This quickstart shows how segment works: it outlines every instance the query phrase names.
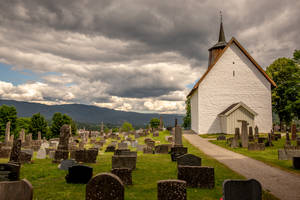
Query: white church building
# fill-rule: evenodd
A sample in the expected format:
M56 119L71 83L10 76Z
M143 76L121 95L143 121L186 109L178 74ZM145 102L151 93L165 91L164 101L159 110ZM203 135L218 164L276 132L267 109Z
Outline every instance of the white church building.
M226 41L222 21L220 25L219 42L209 49L209 58L207 70L194 86L188 95L191 100L191 129L198 134L217 133L221 133L234 134L235 128L241 128L241 122L238 120L246 120L253 129L256 125L261 133L266 133L270 131L272 127L272 119L271 88L277 86L274 82L257 63L237 40L233 38L227 43Z

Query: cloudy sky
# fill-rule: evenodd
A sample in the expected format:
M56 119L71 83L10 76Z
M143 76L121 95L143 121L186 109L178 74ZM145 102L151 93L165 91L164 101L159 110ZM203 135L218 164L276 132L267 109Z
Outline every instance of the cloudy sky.
M163 0L34 0L0 0L0 98L51 104L72 103L81 103L127 111L169 113L184 113L186 96L193 85L201 76L207 68L208 49L217 42L219 27L219 10L222 9L224 26L227 42L233 35L244 46L264 69L278 57L291 57L294 50L300 48L300 0Z

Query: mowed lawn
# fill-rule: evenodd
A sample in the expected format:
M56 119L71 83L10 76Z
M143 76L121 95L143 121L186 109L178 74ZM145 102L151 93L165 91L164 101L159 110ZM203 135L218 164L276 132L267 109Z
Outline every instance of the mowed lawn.
M222 147L230 150L244 155L263 162L267 164L281 169L287 171L294 173L300 174L300 170L297 170L293 168L292 161L290 160L278 160L278 149L283 149L285 142L285 136L282 137L282 138L277 141L272 141L272 142L274 146L272 147L268 147L263 151L250 151L249 152L247 148L232 148L224 141L211 140L210 142L211 142ZM296 141L291 141L292 145L296 146ZM225 137L233 137L233 135L229 136L228 135Z
M34 190L34 200L85 200L85 184L67 184L64 178L67 172L58 169L57 164L52 164L50 159L39 160L35 158L33 164L23 164L21 170L21 178L25 178L32 183ZM176 163L171 161L170 155L166 154L145 154L138 152L137 169L132 172L133 184L134 185L125 187L125 200L157 200L157 181L168 179L177 179L177 167ZM222 184L225 179L245 179L241 176L215 160L205 155L185 140L183 140L184 146L188 147L188 153L194 154L202 158L202 165L214 167L215 171L215 189L209 189L187 188L187 196L189 200L206 200L219 199L222 195ZM86 164L93 167L94 175L103 172L109 172L111 169L111 157L114 153L104 153L102 149L95 164ZM162 142L160 143L167 143L164 139L168 132L160 132L160 136L152 139ZM276 199L276 198L265 192L263 194L263 199ZM0 159L0 162L7 162L7 159ZM141 137L138 142L143 141L145 137Z

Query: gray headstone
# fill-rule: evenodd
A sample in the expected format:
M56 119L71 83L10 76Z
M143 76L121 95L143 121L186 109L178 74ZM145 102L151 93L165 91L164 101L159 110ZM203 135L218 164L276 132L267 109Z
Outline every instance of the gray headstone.
M86 186L86 200L124 200L124 186L120 178L113 174L109 173L102 173L98 174L90 180Z
M162 180L157 182L157 190L158 200L185 200L187 199L186 190L186 182L181 180Z
M223 183L223 190L224 200L242 200L240 199L247 200L261 200L262 198L262 188L260 183L254 179L249 179L251 180L225 180Z
M177 157L177 163L178 165L189 166L201 166L201 158L192 154L184 154L184 155Z
M62 160L60 164L59 165L59 169L64 170L68 170L70 166L71 167L79 164L74 160L70 159L66 159L68 160Z
M36 156L37 159L45 159L46 157L46 152L45 148L40 148L37 153Z
M0 182L0 199L3 200L20 200L18 199L27 200L32 200L33 198L33 188L30 182L25 179L18 181L8 181Z

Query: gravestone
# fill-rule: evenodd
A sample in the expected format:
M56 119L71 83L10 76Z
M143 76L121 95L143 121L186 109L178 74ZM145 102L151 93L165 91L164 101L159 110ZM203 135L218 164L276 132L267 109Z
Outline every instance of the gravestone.
M86 186L86 200L124 200L124 186L121 180L116 175L109 173L102 173L98 174L90 180Z
M261 143L259 144L263 143L265 143L263 142L267 139L263 137L259 137L258 139L258 143Z
M226 136L223 134L219 136L218 135L217 140L226 140Z
M21 139L21 142L24 143L25 141L25 130L23 129L22 128L19 135L19 139Z
M23 179L19 181L8 181L0 182L0 200L32 200L33 198L33 188L30 182L25 179Z
M16 164L10 163L0 163L0 182L3 181L17 181L19 180L20 172L20 168L21 166Z
M273 146L272 140L272 136L271 133L268 133L267 143L266 141L265 146L268 147Z
M45 159L46 157L46 152L45 148L40 148L37 153L36 156L37 159Z
M184 154L184 155L177 157L177 163L178 167L179 165L186 166L201 166L201 158L192 154Z
M236 136L233 138L232 139L230 145L231 148L235 148L239 147L239 142Z
M137 152L135 151L130 151L130 149L117 149L114 153L114 155L124 155L137 156Z
M15 139L17 140L14 140L13 144L13 148L12 148L10 156L10 160L9 162L13 163L20 164L20 160L21 144L21 140L19 139Z
M249 143L248 146L248 151L261 151L265 150L265 144L263 143L258 143L254 142L256 143Z
M75 153L75 159L77 162L92 163L96 163L98 152L98 150L96 149L87 149L89 150L83 149L85 150L76 150Z
M9 146L10 138L10 129L11 123L9 120L6 124L5 137L4 145L5 144L7 146Z
M300 169L300 156L298 157L293 157L293 167L296 169Z
M240 138L240 129L239 128L235 128L235 132L234 139L235 137L238 141Z
M61 159L62 160L68 159L69 155L68 146L70 134L70 126L66 124L61 127L60 132L59 144L57 150L55 152L54 158L53 162L56 163L60 163Z
M160 200L185 200L187 199L186 188L186 182L181 180L162 180L157 182L157 199Z
M62 170L67 170L71 167L79 164L74 160L70 159L66 159L68 160L62 160L59 166L59 169Z
M297 136L297 131L296 124L292 124L291 129L291 138L292 140L296 140Z
M112 145L108 145L105 151L106 152L114 152L115 150L115 146L111 144Z
M169 146L166 144L163 144L155 146L155 153L160 154L168 154L168 152Z
M176 161L178 159L176 158L187 153L187 147L183 147L177 146L178 147L173 147L171 148L171 152L170 156L171 154L171 159L172 161Z
M294 156L295 157L300 157L300 149L278 149L278 160L292 160Z
M128 147L127 143L122 143L124 142L118 144L118 149L127 149Z
M128 168L115 168L111 170L111 173L117 176L122 180L123 184L128 185L132 185L132 170Z
M260 183L254 179L249 179L251 180L225 180L223 183L223 200L242 200L240 199L247 200L261 200L262 198L262 188Z
M154 153L153 148L147 146L143 148L143 153L146 154L153 154Z
M33 154L33 150L31 153L30 151L32 150L21 150L19 160L20 158L20 163L22 164L27 163L31 163L32 156Z
M181 127L177 126L175 128L175 136L174 147L180 147L184 146L182 144L182 131Z
M250 142L253 142L254 140L253 130L252 126L249 126L249 136L248 137L250 138L248 138Z
M158 132L157 130L153 132L153 137L159 137L159 130Z
M88 166L80 165L75 165L68 168L68 173L65 178L67 183L76 183L85 184L89 182L93 175L93 168Z
M242 147L244 148L248 148L248 140L247 125L248 125L247 121L243 120L239 120L237 121L242 123L241 138Z
M136 167L137 156L127 155L116 155L112 156L112 169L117 168L128 168L133 170L137 168Z
M254 133L255 131L254 138L257 139L259 138L259 130L257 126L255 126Z
M177 177L179 180L183 180L186 181L188 187L192 187L205 188L211 189L214 188L215 183L214 172L214 168L210 167L198 166L185 166L179 165L178 168L178 172Z

